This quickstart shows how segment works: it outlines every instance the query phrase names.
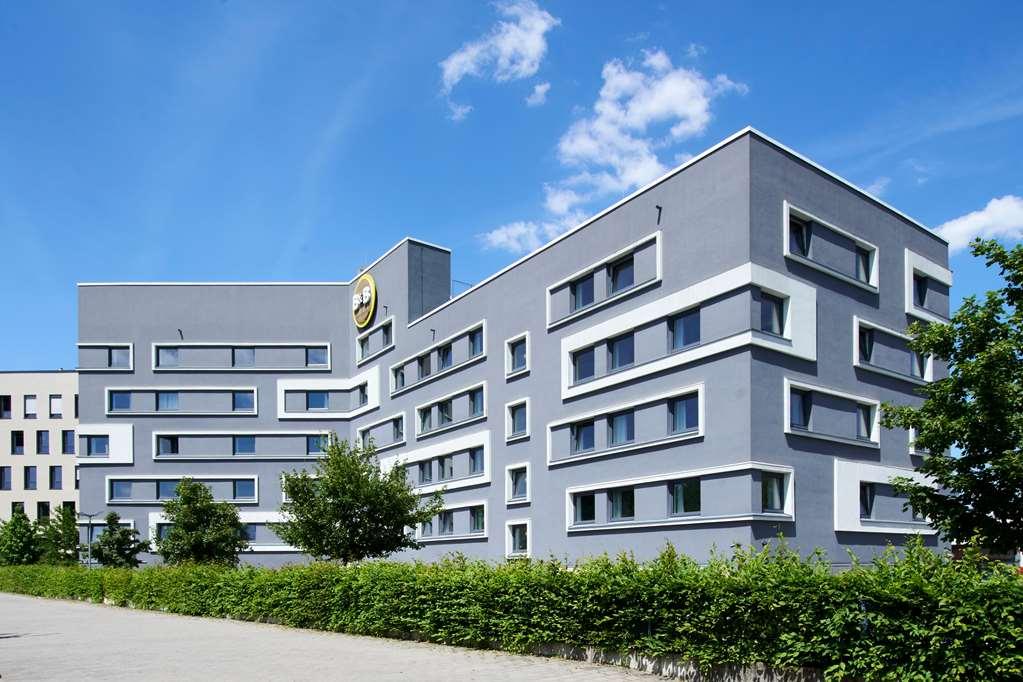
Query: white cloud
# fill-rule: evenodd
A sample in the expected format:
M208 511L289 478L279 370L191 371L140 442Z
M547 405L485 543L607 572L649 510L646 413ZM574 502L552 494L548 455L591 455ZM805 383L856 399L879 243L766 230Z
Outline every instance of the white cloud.
M563 216L569 213L580 203L584 200L579 194L570 188L556 187L549 185L544 185L545 197L545 206L548 211L557 216Z
M1023 239L1023 198L1011 194L1002 197L992 199L983 209L969 213L944 223L937 228L936 232L949 242L951 252L955 252L966 248L974 237L989 238L1001 238L1013 240Z
M490 78L499 83L527 78L536 74L547 49L546 33L559 24L560 20L539 7L533 0L514 0L497 4L498 13L506 18L493 26L487 35L474 41L469 42L440 62L442 83L441 92L444 96L449 96L454 88L467 76ZM461 120L467 113L467 109L460 117L453 120Z
M704 46L697 43L690 43L686 51L686 56L691 59L695 59L701 56L707 52L707 48Z
M458 122L462 120L471 112L473 107L470 105L463 105L450 101L448 102L449 110L449 119L453 121Z
M531 94L527 96L525 100L527 105L531 107L539 106L545 103L547 94L551 87L550 82L546 82L535 85Z
M485 250L503 250L516 255L528 253L580 223L584 218L584 214L574 211L551 221L518 221L506 224L478 236Z
M868 192L876 197L880 197L884 194L892 178L886 176L879 177L873 182L864 188Z

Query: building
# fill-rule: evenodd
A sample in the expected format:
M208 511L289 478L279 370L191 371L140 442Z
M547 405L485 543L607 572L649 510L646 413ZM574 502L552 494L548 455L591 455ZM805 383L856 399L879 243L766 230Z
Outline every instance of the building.
M251 560L272 564L296 559L264 525L278 518L282 472L309 466L325 432L375 442L383 466L404 466L422 493L445 488L445 512L416 531L426 548L402 555L432 560L453 551L490 559L521 555L571 559L626 550L647 559L669 542L702 562L715 547L768 542L780 534L804 552L820 546L837 565L848 561L847 548L864 557L919 532L935 545L934 530L903 507L888 483L893 474L915 476L912 434L880 428L881 401L915 402L915 389L946 371L937 361L912 356L903 333L911 320L946 320L951 279L946 242L907 216L753 129L744 129L458 296L450 297L450 251L415 239L403 240L350 281L323 283L116 283L79 285L80 386L83 398L79 453L83 508L113 508L153 538L161 530L160 504L185 474L209 483L217 497L237 504L252 536Z
M46 519L63 505L75 508L78 497L75 472L75 456L78 401L78 375L72 371L44 371L12 372L0 372L0 521L9 519L14 509L21 508L30 519Z

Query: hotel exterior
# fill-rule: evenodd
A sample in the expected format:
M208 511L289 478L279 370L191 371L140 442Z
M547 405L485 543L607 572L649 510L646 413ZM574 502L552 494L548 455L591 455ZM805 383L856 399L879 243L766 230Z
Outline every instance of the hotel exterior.
M736 543L758 546L781 535L804 553L820 546L837 566L848 562L847 549L864 558L917 532L936 545L935 532L896 498L888 482L895 475L916 477L912 434L879 426L881 402L920 403L915 389L944 374L942 363L910 353L904 333L909 322L947 320L951 282L947 244L914 220L753 129L744 129L455 298L450 297L450 251L412 238L402 241L349 281L309 283L87 283L79 285L79 350L81 406L78 452L83 512L113 509L151 539L163 531L161 505L183 475L208 483L217 498L237 504L251 538L245 560L274 565L301 558L265 525L280 518L282 473L312 466L324 433L375 444L383 467L402 466L421 493L444 490L444 511L415 532L425 547L396 557L431 560L454 551L486 559L525 556L567 559L627 551L649 559L669 542L699 561Z

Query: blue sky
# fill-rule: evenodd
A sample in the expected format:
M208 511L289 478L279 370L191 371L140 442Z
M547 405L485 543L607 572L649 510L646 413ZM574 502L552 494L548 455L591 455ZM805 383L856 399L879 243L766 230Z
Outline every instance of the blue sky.
M847 8L821 3L738 3L464 2L393 3L227 2L4 3L0 8L0 281L0 369L74 367L76 360L76 282L142 280L344 280L407 234L452 247L454 278L474 283L516 258L519 253L621 197L647 180L749 123L956 239L980 233L1015 239L1023 235L1023 45L1019 40L1023 3L854 3ZM962 250L952 256L956 298L991 287L996 279Z

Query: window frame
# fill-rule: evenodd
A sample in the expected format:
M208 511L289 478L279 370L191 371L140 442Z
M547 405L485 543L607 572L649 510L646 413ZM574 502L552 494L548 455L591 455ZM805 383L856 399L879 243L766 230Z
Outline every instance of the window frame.
M510 443L530 438L531 433L530 422L531 422L530 407L530 397L524 397L507 402L504 407L505 413L505 442ZM520 431L516 430L515 419L516 411L520 408L524 411L524 428Z
M510 379L524 375L530 372L530 357L531 353L530 346L530 333L525 331L504 341L505 352L505 378ZM520 343L523 349L523 363L521 367L516 367L514 349Z
M527 461L510 464L505 467L505 500L506 506L521 505L530 504L532 487L531 480L531 464ZM525 494L521 496L515 496L515 480L514 475L520 471L524 472L525 490Z

